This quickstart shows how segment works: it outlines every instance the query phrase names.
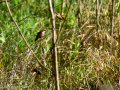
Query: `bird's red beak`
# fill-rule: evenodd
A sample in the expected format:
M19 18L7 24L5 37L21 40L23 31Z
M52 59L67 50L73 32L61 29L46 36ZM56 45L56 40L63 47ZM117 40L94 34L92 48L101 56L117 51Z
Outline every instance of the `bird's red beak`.
M42 30L45 31L47 30Z

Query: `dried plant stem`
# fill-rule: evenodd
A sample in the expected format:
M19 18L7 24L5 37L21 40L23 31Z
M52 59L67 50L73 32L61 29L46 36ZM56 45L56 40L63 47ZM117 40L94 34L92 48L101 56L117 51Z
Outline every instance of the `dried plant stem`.
M112 0L112 11L111 22L111 26L110 35L113 36L113 27L114 21L113 23L114 17L114 0Z
M98 0L96 0L96 21L97 31L98 33L99 27L99 11L98 7L99 3L98 5Z
M49 1L49 6L51 14L52 22L52 37L53 41L52 39L53 43L52 41L53 45L53 54L54 66L55 76L55 80L56 90L60 90L59 81L58 67L57 54L56 41L56 37L55 24L54 12L53 11L51 0L47 0Z
M73 0L71 0L71 2L66 15L65 18L65 19L60 28L57 39L56 44L58 42L61 34L61 31L64 25L66 20L71 7L72 3Z
M111 37L113 37L113 33L114 21L114 0L112 0L112 2L111 11L112 11L110 16L111 28L110 33ZM111 49L111 54L113 50L112 49L113 41L111 39L111 47L110 45Z
M61 15L63 15L63 10L64 0L62 0L61 11ZM59 34L61 26L61 21L60 19L59 29L58 34Z
M78 16L77 14L78 20L78 27L81 27L81 16L80 18L81 10L81 0L77 0L78 10Z

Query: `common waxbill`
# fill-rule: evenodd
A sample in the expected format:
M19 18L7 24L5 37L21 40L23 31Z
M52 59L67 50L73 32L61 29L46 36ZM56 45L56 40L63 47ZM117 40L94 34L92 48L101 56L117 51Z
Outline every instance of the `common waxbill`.
M42 31L38 32L36 37L35 40L36 41L40 38L44 37L45 33L46 30L40 30Z
M56 17L61 20L65 20L65 17L62 15L58 13L57 12Z

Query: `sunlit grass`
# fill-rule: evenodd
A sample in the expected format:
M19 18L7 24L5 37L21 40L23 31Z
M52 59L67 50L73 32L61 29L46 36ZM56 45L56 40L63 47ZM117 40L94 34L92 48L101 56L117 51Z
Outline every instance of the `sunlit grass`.
M103 9L101 9L100 18L100 26L98 34L96 31L95 19L96 21L95 10L95 2L91 1L86 7L84 6L85 2L83 1L81 4L81 27L78 27L78 23L77 8L76 2L75 0L71 9L66 22L61 32L61 35L58 42L57 41L58 61L59 77L61 90L77 90L79 89L88 90L89 87L92 90L102 89L107 85L114 88L114 89L119 90L120 76L119 77L120 60L119 34L118 29L119 31L119 24L118 20L119 20L117 15L114 16L115 25L114 26L114 34L112 38L109 34L110 28L109 16L107 16L108 10L108 5L105 0L101 0L103 1ZM25 89L46 90L54 90L55 86L55 80L52 75L52 73L48 71L44 68L39 65L35 57L30 52L23 39L20 35L18 31L15 27L10 28L13 24L10 18L8 18L9 22L6 19L8 13L2 13L2 17L0 25L2 29L1 33L0 38L4 39L4 42L0 40L0 63L0 89L20 89L27 90ZM52 51L51 46L52 48L52 32L51 27L52 29L50 17L48 13L48 8L44 8L40 13L33 17L28 18L24 23L23 21L19 24L20 28L28 43L44 66L52 70L53 62ZM39 29L45 29L46 31L45 37L43 39L39 40L35 43L35 37ZM36 13L32 9L37 10L31 3L27 10L28 10L26 16L30 13ZM40 75L34 75L32 71L35 67L40 70L42 74ZM59 34L58 30L60 21L56 18L56 30L57 34ZM60 12L60 8L55 9L55 13ZM14 11L12 13L17 16L20 11L16 14ZM80 42L85 39L84 45ZM45 6L45 0L41 2ZM61 2L56 1L56 4L59 4ZM20 18L14 17L19 19L22 18L19 14ZM5 29L7 32L2 33ZM35 7L39 8L39 5ZM88 23L84 23L88 20ZM4 6L0 7L2 9L2 8ZM64 11L65 11L66 11L66 7ZM64 16L66 13L64 12ZM13 2L16 3L18 2Z

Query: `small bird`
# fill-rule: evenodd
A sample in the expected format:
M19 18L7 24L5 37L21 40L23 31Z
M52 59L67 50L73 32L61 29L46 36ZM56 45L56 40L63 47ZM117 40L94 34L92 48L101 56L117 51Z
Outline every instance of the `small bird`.
M58 13L57 12L56 17L61 20L65 20L65 17L62 15Z
M41 71L35 68L35 69L32 70L33 74L36 75L41 75Z
M45 31L47 30L40 30L42 31L38 32L36 37L35 40L36 41L40 38L44 37Z

